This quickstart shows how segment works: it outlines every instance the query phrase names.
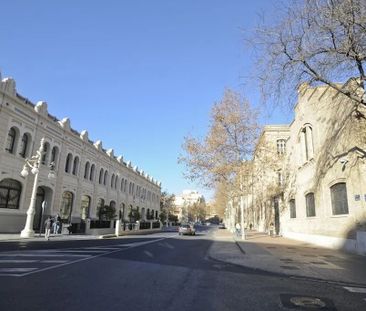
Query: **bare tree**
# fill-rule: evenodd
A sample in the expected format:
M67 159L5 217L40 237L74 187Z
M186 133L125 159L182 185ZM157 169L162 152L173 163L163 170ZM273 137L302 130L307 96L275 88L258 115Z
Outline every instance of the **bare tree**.
M256 68L264 95L279 99L286 97L290 94L295 94L294 90L298 89L303 82L313 85L325 84L351 99L356 111L360 105L366 106L366 99L364 95L365 86L366 38L366 0L293 0L277 12L282 12L278 21L268 26L263 23L259 26L250 42L254 43L258 53L258 63ZM334 81L348 81L353 83L335 83Z
M231 90L226 90L222 100L213 106L211 114L210 127L207 136L202 140L191 137L186 137L183 146L185 154L179 158L180 162L185 164L187 168L186 177L191 180L195 180L208 187L213 187L219 182L224 182L228 184L238 196L242 197L244 194L244 184L242 180L242 175L245 162L251 158L258 132L257 117L257 113L250 105L248 101L243 98L237 93ZM243 201L241 198L241 209L243 218ZM242 218L242 228L244 228L244 222ZM243 234L244 239L244 230L242 230Z

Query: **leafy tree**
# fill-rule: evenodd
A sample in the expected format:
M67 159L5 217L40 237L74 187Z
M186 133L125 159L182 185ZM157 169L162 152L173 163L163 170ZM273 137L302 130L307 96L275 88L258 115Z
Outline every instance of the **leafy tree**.
M139 211L136 209L131 209L128 215L130 219L131 222L133 222L137 221L141 219L141 215Z
M215 187L216 183L224 182L232 189L233 195L240 198L240 207L243 215L244 204L243 197L245 193L245 185L243 177L248 169L248 161L251 157L258 134L257 113L250 105L248 101L239 94L231 90L226 90L222 100L214 105L211 112L210 127L207 136L202 140L191 137L186 137L183 146L184 155L180 156L179 161L187 166L186 178L197 181L208 187ZM244 229L244 220L242 215L241 222Z
M175 206L174 202L175 200L175 195L173 194L169 194L169 193L165 191L163 192L162 192L160 200L160 206L161 212L159 216L161 221L164 223L168 218L169 220L170 221L171 221L172 211L174 210Z
M189 206L188 207L188 217L190 221L193 221L204 220L206 216L206 205L205 201L199 201L201 202L196 202Z
M105 205L99 209L99 220L113 220L117 216L115 207L107 205Z
M366 106L366 98L364 94L366 77L365 72L366 52L366 0L294 0L288 2L287 6L283 6L276 12L282 12L276 22L267 25L263 23L259 25L253 37L249 41L253 43L258 53L258 61L255 70L260 82L264 95L280 100L292 93L294 95L303 82L312 85L325 84L349 98L349 103L353 104L357 114L359 116L358 106ZM350 81L346 85L333 82L335 81Z

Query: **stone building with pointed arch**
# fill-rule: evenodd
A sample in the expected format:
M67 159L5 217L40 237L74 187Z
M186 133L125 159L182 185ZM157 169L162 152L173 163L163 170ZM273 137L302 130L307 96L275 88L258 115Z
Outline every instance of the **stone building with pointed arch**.
M269 224L275 225L276 233L287 237L310 242L323 246L346 249L352 251L366 254L366 109L359 106L357 112L353 103L349 99L327 86L311 87L305 84L299 88L293 123L286 125L277 125L265 126L253 159L254 167L252 182L253 196L253 203L247 210L247 223L252 222L258 230L269 230ZM350 86L345 84L345 88Z

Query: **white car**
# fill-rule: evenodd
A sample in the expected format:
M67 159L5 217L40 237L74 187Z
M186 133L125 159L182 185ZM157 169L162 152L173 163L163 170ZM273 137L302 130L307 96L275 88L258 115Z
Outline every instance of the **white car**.
M179 235L195 235L195 230L193 226L194 225L186 224L182 224L179 228Z

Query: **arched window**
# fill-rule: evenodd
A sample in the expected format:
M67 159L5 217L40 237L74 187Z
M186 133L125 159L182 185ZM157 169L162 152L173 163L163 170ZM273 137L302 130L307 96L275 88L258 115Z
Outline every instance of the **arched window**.
M307 217L312 217L316 216L315 206L315 202L314 193L309 193L305 196L306 200L306 213Z
M73 201L73 195L71 192L67 191L65 191L62 196L61 208L60 213L60 217L68 222L70 221L72 209Z
M123 192L124 182L124 177L123 179L122 177L121 182L120 188L121 192Z
M104 174L104 179L103 184L106 185L107 185L108 171L106 170Z
M118 179L118 175L116 175L115 179L114 188L117 189Z
M277 153L280 155L282 155L286 153L286 140L284 139L278 139L277 142Z
M15 209L19 209L19 204L21 192L21 183L15 180L11 179L5 179L0 182L0 208Z
M283 184L283 178L282 171L280 170L278 171L277 172L277 178L278 186L282 186Z
M305 162L313 158L314 154L313 144L313 140L312 127L308 124L306 125L305 125L301 131L300 135L301 146L302 144L303 161Z
M23 134L21 142L19 155L24 158L27 156L30 143L30 135L26 133L24 134Z
M155 219L158 219L158 211L156 211L155 214Z
M290 218L296 218L296 208L295 199L291 199L289 202L290 210Z
M72 173L73 175L77 175L78 174L79 164L79 157L75 157L73 164L73 169Z
M85 165L84 174L84 179L88 179L89 177L90 163L87 161Z
M337 183L330 187L331 195L332 209L333 215L338 215L347 214L349 213L348 206L346 183Z
M152 208L151 213L151 219L155 219L154 218L155 214L154 216L155 212Z
M80 215L82 220L84 220L89 217L90 203L91 200L89 196L83 195L81 198L81 204Z
M110 207L115 208L116 208L116 202L112 200L111 202L110 200Z
M102 184L103 179L104 175L104 171L102 167L100 170L99 179L99 184Z
M51 154L51 162L53 162L56 166L58 159L59 151L58 147L54 146L52 149Z
M15 149L17 136L17 132L15 128L16 127L11 127L8 133L5 150L10 153L13 154L15 153Z
M126 194L127 190L127 179L125 179L124 186L124 191Z
M45 142L43 148L43 154L42 158L41 163L45 165L46 164L48 164L49 155L50 151L50 144L47 142Z
M95 169L95 165L93 163L90 170L90 179L89 177L90 181L92 181L94 180Z
M67 156L65 166L65 171L66 173L70 173L71 169L72 158L72 154L70 152Z
M111 188L115 187L114 186L115 179L115 175L113 174L112 173L111 182Z

